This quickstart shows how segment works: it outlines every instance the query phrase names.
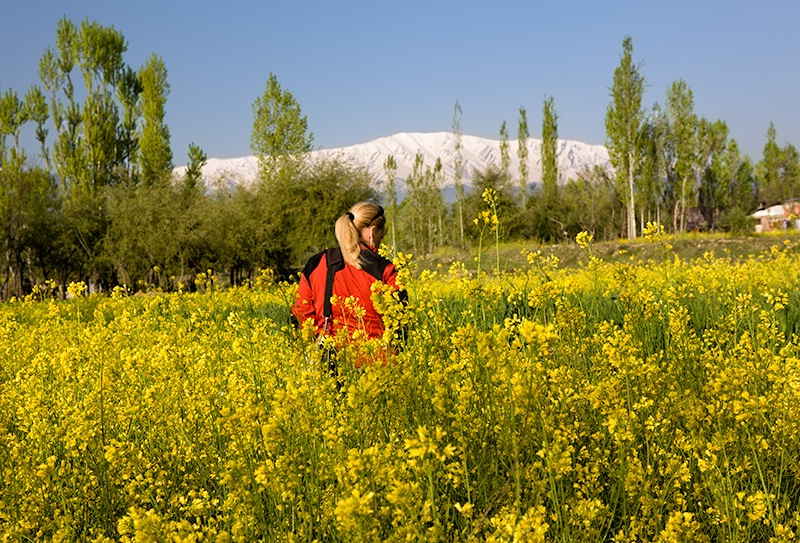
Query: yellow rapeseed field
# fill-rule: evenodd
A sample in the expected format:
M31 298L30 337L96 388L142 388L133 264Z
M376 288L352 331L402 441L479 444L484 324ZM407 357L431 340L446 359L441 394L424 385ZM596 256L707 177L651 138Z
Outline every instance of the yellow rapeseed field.
M800 249L790 242L744 262L713 253L690 263L674 257L659 228L650 226L646 238L663 249L658 260L611 265L593 256L591 235L583 234L576 240L586 253L581 269L562 269L555 258L528 252L526 270L474 274L460 262L447 269L418 271L409 255L397 255L411 303L404 312L388 293L376 288L375 297L393 331L404 330L406 343L384 363L356 369L349 362L358 356L386 357L386 345L339 346L342 387L338 390L307 330L293 331L288 319L295 284L272 281L268 274L252 288L219 289L210 274L200 278L201 292L87 295L82 284L73 285L71 300L54 301L45 285L27 299L0 305L0 541L339 541L780 542L800 539Z

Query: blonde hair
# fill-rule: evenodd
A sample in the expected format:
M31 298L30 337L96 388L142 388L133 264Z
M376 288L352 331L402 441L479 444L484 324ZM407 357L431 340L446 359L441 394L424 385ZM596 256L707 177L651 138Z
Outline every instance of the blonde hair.
M349 211L337 219L335 226L335 235L339 244L345 262L359 269L362 267L360 259L361 249L360 244L362 231L369 226L376 226L382 229L386 226L382 207L369 202L359 202L351 207Z

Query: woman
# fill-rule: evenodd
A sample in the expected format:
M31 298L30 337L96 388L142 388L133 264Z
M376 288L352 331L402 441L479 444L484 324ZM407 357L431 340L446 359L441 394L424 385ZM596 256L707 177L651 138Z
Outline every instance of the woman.
M377 313L371 299L371 287L377 280L398 289L401 302L407 302L406 290L399 290L396 282L397 270L391 261L376 253L384 234L386 221L382 207L368 202L360 202L338 219L335 225L335 233L339 247L325 250L310 258L301 275L298 292L291 313L296 325L301 325L309 319L313 319L317 336L329 335L334 337L342 328L350 339L358 330L370 339L381 338L385 328L381 315ZM335 303L331 303L331 296L335 296Z

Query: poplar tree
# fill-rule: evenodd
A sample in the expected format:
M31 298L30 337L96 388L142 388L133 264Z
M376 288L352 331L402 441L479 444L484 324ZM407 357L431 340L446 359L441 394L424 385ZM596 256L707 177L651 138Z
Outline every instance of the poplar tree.
M557 148L558 132L557 121L558 117L555 110L553 98L549 97L544 99L543 110L541 154L542 168L542 179L544 200L546 208L551 208L558 204L558 188L557 181L558 177L557 160Z
M55 139L52 151L53 167L57 176L60 180L62 193L69 194L71 185L77 181L82 164L78 141L81 120L80 105L76 103L72 74L77 54L77 29L71 21L65 17L58 21L56 32L56 49L47 47L39 62L39 76L46 91L49 95L51 116L55 131Z
M757 169L759 182L758 191L759 200L766 205L770 205L776 203L782 199L782 194L780 169L781 161L781 151L777 141L777 133L774 123L770 122L766 136L767 140L764 146L761 159L758 164Z
M666 174L664 149L667 123L666 117L658 103L653 106L652 113L644 123L640 140L641 154L640 169L636 197L636 204L639 210L640 224L655 220L656 224L661 224L661 196L664 189L664 181Z
M729 180L729 196L731 200L731 208L725 218L729 229L745 231L749 229L750 221L746 215L756 209L758 204L757 195L757 181L751 159L746 155L742 154L736 141L732 139L727 147L725 163L728 169L727 176Z
M729 178L727 177L726 156L725 151L728 144L728 127L726 123L720 120L712 123L704 118L698 124L697 150L698 156L696 171L696 179L698 183L698 204L708 229L712 231L716 229L717 218L722 207L728 205L727 199Z
M296 165L302 155L312 150L313 136L308 130L308 123L298 103L290 92L282 89L275 75L270 72L264 94L255 100L252 107L254 116L251 138L251 147L258 160L262 180L269 180L282 168Z
M789 142L781 149L781 163L782 181L784 199L794 199L800 196L800 153L796 147Z
M386 193L387 204L389 211L387 219L389 223L389 227L391 239L392 251L396 253L396 246L395 227L397 207L396 175L398 167L394 156L389 154L384 163L384 171L386 175L387 184Z
M509 135L505 119L503 120L500 129L500 141L499 145L500 155L500 171L502 178L501 180L502 188L509 190L511 185L510 181L511 177L510 168L510 152Z
M125 66L122 57L128 46L124 36L112 27L104 27L96 22L85 19L81 22L77 37L77 51L76 60L82 76L87 95L84 99L80 122L81 127L78 145L85 159L84 166L79 177L82 188L92 194L102 187L114 184L120 178L120 170L118 161L119 107L116 100L117 84Z
M427 223L427 227L421 229L422 248L427 250L428 253L432 253L434 249L434 243L437 233L435 219L440 216L441 206L441 196L439 188L441 180L442 170L441 160L438 157L432 169L430 165L426 166L422 175L418 193L419 197L417 201L419 206L420 228Z
M408 209L407 219L410 224L413 251L416 255L419 249L424 247L422 225L425 224L424 207L424 170L424 159L420 151L416 151L415 158L411 171L406 180L407 193L404 199L404 207Z
M118 95L122 108L122 113L118 132L118 160L126 181L131 185L135 185L139 179L139 163L138 158L140 146L139 135L139 126L142 113L141 95L143 90L142 82L139 73L127 65L118 79Z
M188 153L188 163L181 189L179 193L181 197L177 201L180 211L178 226L174 242L178 247L179 275L181 282L187 273L197 271L198 255L203 254L203 248L208 243L202 231L204 224L208 222L206 217L209 198L205 198L204 184L202 178L202 170L207 162L207 155L197 144L190 143Z
M141 172L143 184L149 186L157 182L168 180L173 167L173 157L170 145L170 132L164 121L166 100L170 89L167 79L167 71L161 58L153 53L150 58L140 70L142 111L142 128L139 140Z
M782 149L777 142L777 130L771 122L767 132L767 141L764 146L762 157L757 166L758 186L758 197L761 202L767 205L800 196L800 155L794 145L786 144Z
M520 190L520 207L524 210L527 206L529 167L528 158L529 152L528 147L529 131L526 110L522 105L519 110L518 137L519 178Z
M188 158L189 160L185 174L185 178L184 185L186 189L191 191L200 186L202 179L202 168L207 164L207 155L201 148L194 143L189 144Z
M624 200L627 210L627 230L629 239L634 241L637 233L635 211L636 172L639 165L639 139L641 135L644 118L642 103L645 81L637 66L632 59L633 46L631 37L627 36L623 41L623 53L619 66L615 69L611 91L611 102L607 109L605 122L607 135L606 142L610 160L615 169L618 183L623 190Z
M19 148L19 137L22 125L26 122L26 111L24 106L24 102L20 99L15 91L11 89L7 89L0 97L0 167L3 167L6 162L14 159L8 158L6 153L16 155L22 151ZM6 138L10 136L14 140L9 152L8 150Z
M693 197L694 191L693 177L696 173L697 153L697 117L694 112L693 93L684 80L680 79L672 83L667 93L667 113L670 124L670 138L674 153L673 157L676 180L679 184L677 188L675 207L673 213L673 231L682 233L685 229L687 208Z
M40 153L45 162L47 171L50 172L50 158L46 142L47 136L49 131L45 126L49 116L46 98L41 89L37 86L32 86L26 94L24 107L26 112L26 118L36 123L35 136L40 145Z
M457 219L458 221L460 246L465 247L463 210L464 196L464 189L462 181L463 171L462 173L463 164L461 122L462 112L460 104L457 100L454 107L453 129L455 153L454 158L454 183L456 194Z
M3 268L4 276L0 284L4 298L21 294L22 285L21 254L23 249L20 237L24 221L20 204L24 157L24 153L19 150L19 134L24 121L24 104L15 91L8 89L0 97L0 262ZM13 139L9 148L6 139L9 135Z
M437 157L433 168L428 175L430 179L430 185L428 193L429 209L427 214L429 219L430 252L432 253L434 249L434 240L438 241L438 246L444 246L444 223L445 207L441 189L444 181L444 172L441 158ZM431 219L435 216L438 221L435 229ZM433 237L435 231L437 236Z
M128 46L124 36L112 27L106 27L86 19L78 26L65 17L59 21L56 31L56 48L47 48L39 61L39 75L49 100L50 114L55 131L52 153L52 166L62 183L63 194L74 197L77 191L92 197L100 187L113 184L130 174L126 169L133 145L131 134L138 120L138 83L131 80L130 69L124 63L123 56ZM83 103L78 100L73 77L77 69L83 84Z

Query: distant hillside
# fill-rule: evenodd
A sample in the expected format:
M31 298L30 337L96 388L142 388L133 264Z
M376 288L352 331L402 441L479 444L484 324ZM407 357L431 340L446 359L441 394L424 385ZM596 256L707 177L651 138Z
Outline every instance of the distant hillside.
M454 177L455 141L454 135L449 132L432 133L401 133L352 146L334 149L323 149L312 152L312 156L337 156L365 166L377 184L385 178L384 164L387 157L392 154L397 164L397 177L402 180L410 174L417 152L421 152L426 167L433 167L437 158L441 159L445 178L445 188L452 185ZM576 141L559 140L557 146L557 159L560 184L577 177L581 171L599 166L605 169L611 169L606 147L602 145L591 145ZM209 188L241 183L248 184L257 179L257 160L255 156L224 159L210 158L203 170L204 180ZM484 171L489 165L500 165L500 141L462 134L463 179L467 184L476 172ZM529 179L532 183L541 182L541 140L531 138L528 142ZM509 140L510 170L513 177L518 175L519 165L516 140ZM185 167L175 168L175 174L184 175Z

